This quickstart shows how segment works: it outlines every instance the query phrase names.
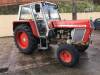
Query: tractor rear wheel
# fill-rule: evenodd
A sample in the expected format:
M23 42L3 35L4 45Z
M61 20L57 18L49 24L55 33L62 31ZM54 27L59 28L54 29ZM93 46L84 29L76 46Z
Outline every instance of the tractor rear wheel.
M75 66L79 61L79 52L78 51L74 46L70 45L64 45L60 46L57 50L56 55L57 60L61 63L66 66L71 67Z
M17 26L14 31L14 37L16 46L18 47L20 51L26 54L28 54L32 53L32 51L36 49L37 45L36 39L35 39L29 26L25 25L19 25L21 26Z

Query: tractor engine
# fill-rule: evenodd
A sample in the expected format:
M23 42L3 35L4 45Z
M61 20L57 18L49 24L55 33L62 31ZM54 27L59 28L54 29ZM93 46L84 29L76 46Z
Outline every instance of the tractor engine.
M49 37L50 43L51 41L54 42L55 40L56 43L61 44L76 44L77 42L77 44L81 42L82 42L82 40L84 36L85 29L79 28L74 28L76 29L72 28L66 29L60 28L62 29L58 28L60 29L55 29L50 31L49 35L50 39Z
M71 33L72 29L57 29L55 30L56 34L56 39L57 39L59 43L71 43L72 37L71 38Z

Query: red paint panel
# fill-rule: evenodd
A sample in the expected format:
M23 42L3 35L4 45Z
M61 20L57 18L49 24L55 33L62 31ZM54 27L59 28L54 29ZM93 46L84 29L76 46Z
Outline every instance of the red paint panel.
M91 25L91 24L90 20L89 23L85 24L87 25L86 30L86 31L83 38L83 42L86 43L88 42L91 36L92 31L93 29Z
M29 25L31 26L33 34L35 35L33 36L39 37L39 32L34 21L30 20L29 21Z
M53 23L53 27L56 28L89 28L90 26L89 25L90 21L88 20L77 20L73 21L69 20L65 20L59 21L61 20L58 20L54 21L50 21Z
M87 43L89 41L91 34L92 31L91 24L90 20L77 20L73 21L67 20L59 21L61 20L58 20L54 21L49 21L54 24L53 25L52 27L55 28L82 28L86 29L86 32L85 33L82 41L84 42L82 43Z
M91 30L90 29L86 29L85 36L84 34L83 42L86 43L88 42L91 34Z
M27 21L22 20L18 21L14 21L13 24L13 29L15 29L15 27L22 24L26 24L30 26L32 30L33 34L35 37L39 37L39 35L38 30L34 21L31 20Z

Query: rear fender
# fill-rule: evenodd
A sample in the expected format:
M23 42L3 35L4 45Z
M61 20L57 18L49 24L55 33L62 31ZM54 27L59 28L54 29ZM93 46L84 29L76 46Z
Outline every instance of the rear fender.
M30 20L28 21L14 21L13 24L13 31L14 31L16 27L23 24L27 25L31 28L32 32L35 37L39 37L39 33L36 25L34 21Z

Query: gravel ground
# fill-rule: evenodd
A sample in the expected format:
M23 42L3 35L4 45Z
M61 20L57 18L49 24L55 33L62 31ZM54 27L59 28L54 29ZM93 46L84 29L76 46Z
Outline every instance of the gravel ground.
M13 46L13 42L10 40L14 40L11 38L0 38L0 72L2 72L8 70L9 65L8 61L9 63L9 59Z
M78 65L72 68L65 67L60 64L56 62L53 56L53 52L52 49L48 51L35 51L33 54L29 55L25 55L19 52L14 43L13 37L0 38L0 75L74 75L72 74L81 75L100 75L100 46L100 31L94 31L93 35L92 33L93 40L93 44L91 45L90 46L86 52L81 54L80 59L80 61Z

